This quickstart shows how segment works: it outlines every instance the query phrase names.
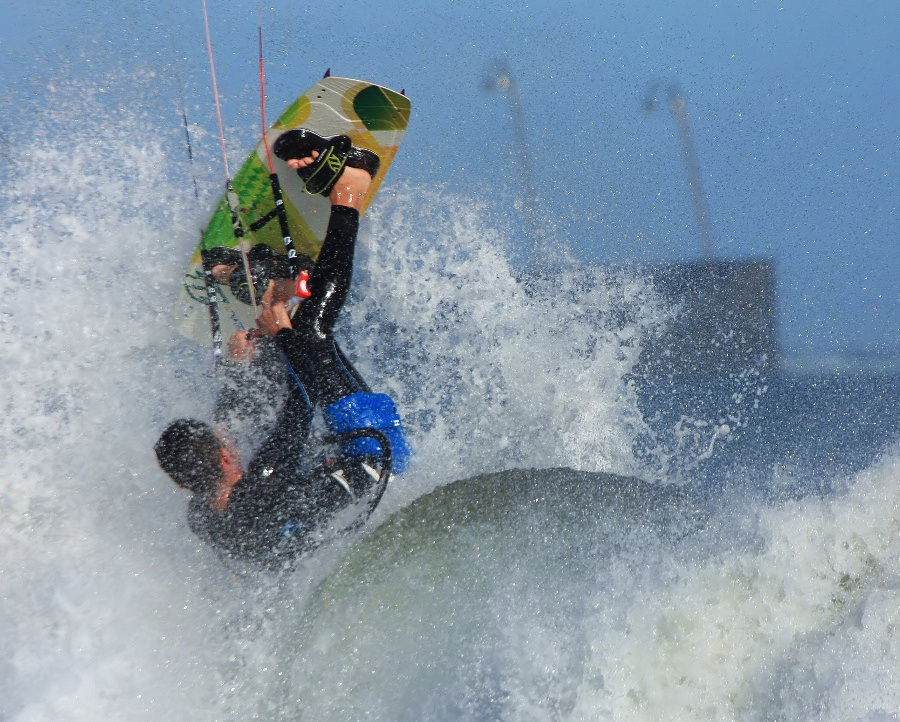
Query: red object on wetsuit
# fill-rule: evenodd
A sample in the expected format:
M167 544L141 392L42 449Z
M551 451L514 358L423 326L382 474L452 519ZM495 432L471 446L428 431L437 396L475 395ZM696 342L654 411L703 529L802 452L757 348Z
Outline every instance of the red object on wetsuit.
M311 296L311 292L308 287L308 283L310 275L308 271L302 270L299 275L297 281L295 296L302 298L308 298Z

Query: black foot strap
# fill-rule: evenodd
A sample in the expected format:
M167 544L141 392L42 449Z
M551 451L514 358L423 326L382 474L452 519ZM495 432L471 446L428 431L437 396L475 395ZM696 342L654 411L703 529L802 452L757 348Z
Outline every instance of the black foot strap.
M318 157L311 165L297 170L297 174L304 180L304 191L310 194L327 196L339 178L346 163L352 144L348 136L341 135L326 139L306 129L302 128L285 132L275 142L273 150L278 157L284 160L305 158L312 155L313 151L318 151Z
M328 196L346 166L363 169L374 177L380 164L380 160L376 154L366 149L353 147L350 138L344 135L325 138L305 128L300 128L284 132L274 143L273 152L284 161L303 158L311 156L313 151L320 153L312 165L297 170L297 174L304 180L304 191L310 194Z

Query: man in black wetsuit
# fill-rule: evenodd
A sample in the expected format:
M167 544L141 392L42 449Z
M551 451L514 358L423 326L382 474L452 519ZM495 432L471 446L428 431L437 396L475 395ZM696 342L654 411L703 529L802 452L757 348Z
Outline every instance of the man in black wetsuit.
M188 517L190 528L229 558L246 560L272 567L280 566L314 545L335 514L377 487L385 458L377 434L365 436L373 428L390 447L394 471L402 471L409 454L396 408L388 396L372 393L335 343L332 329L349 290L360 210L374 170L362 162L351 168L351 160L335 179L334 185L320 190L332 203L327 233L308 285L311 295L291 318L287 303L297 285L292 281L270 281L263 293L258 328L283 354L288 374L294 383L276 421L245 472L233 441L224 432L198 420L181 419L169 425L154 448L161 466L176 483L192 492ZM320 465L308 436L315 408L321 407L331 433L362 433L363 437L343 443L336 463ZM257 348L252 334L238 333L228 343L231 359L251 359ZM320 152L313 150L307 158L290 158L287 163L301 175L315 164ZM213 274L223 280L237 268L216 267Z

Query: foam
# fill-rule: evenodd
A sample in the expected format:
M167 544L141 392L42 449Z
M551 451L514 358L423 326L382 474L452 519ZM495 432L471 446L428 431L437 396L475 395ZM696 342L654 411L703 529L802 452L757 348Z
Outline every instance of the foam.
M201 172L202 201L192 198L189 166L172 149L181 147L181 127L121 109L146 79L131 77L101 93L60 83L48 92L55 108L26 136L11 137L12 185L3 188L0 294L0 373L6 382L0 405L0 505L5 513L0 533L0 717L13 720L204 719L292 716L298 703L270 710L291 688L271 650L292 629L308 593L347 549L342 545L323 551L281 584L231 577L185 527L185 500L157 468L150 447L171 417L208 412L211 396L208 355L176 338L168 320L179 277L219 183ZM570 699L573 718L762 717L817 709L825 720L885 713L900 707L894 671L897 667L897 449L892 449L837 496L772 505L731 499L696 548L643 547L624 531L617 552L587 580L559 579L548 562L510 571L564 605L565 640L577 641L574 659L549 628L523 614L498 653L506 665L506 694L496 709L552 716L541 700ZM371 385L396 397L417 453L415 469L389 489L379 519L449 480L503 467L568 465L590 470L641 472L633 448L646 429L629 376L643 335L656 325L655 296L640 277L610 276L586 290L564 263L548 270L552 286L527 292L508 260L516 235L494 206L438 188L423 190L396 184L385 187L363 226L354 292L340 333ZM402 695L385 715L402 718ZM547 677L537 664L559 670ZM106 118L116 112L115 134Z

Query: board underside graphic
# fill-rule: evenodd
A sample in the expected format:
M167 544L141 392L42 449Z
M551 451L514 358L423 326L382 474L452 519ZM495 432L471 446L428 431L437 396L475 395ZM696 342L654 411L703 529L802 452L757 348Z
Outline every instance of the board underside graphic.
M373 199L395 156L405 132L411 109L411 103L405 96L388 89L362 81L326 76L289 106L266 133L269 148L284 130L305 127L323 136L348 135L355 146L371 150L379 156L381 163L366 198L366 207ZM201 344L211 344L212 338L200 250L222 247L237 248L238 242L233 233L231 213L224 194L202 235L186 273L175 309L175 325L179 332ZM278 221L274 219L258 230L250 232L250 225L274 209L265 143L261 141L233 178L232 184L238 198L242 225L250 246L265 242L277 253L285 253L284 244ZM316 258L326 231L330 210L329 199L304 193L303 182L291 168L273 154L272 161L281 186L292 238L297 251ZM222 336L226 338L235 331L255 326L253 308L235 299L228 286L219 284L216 288Z

